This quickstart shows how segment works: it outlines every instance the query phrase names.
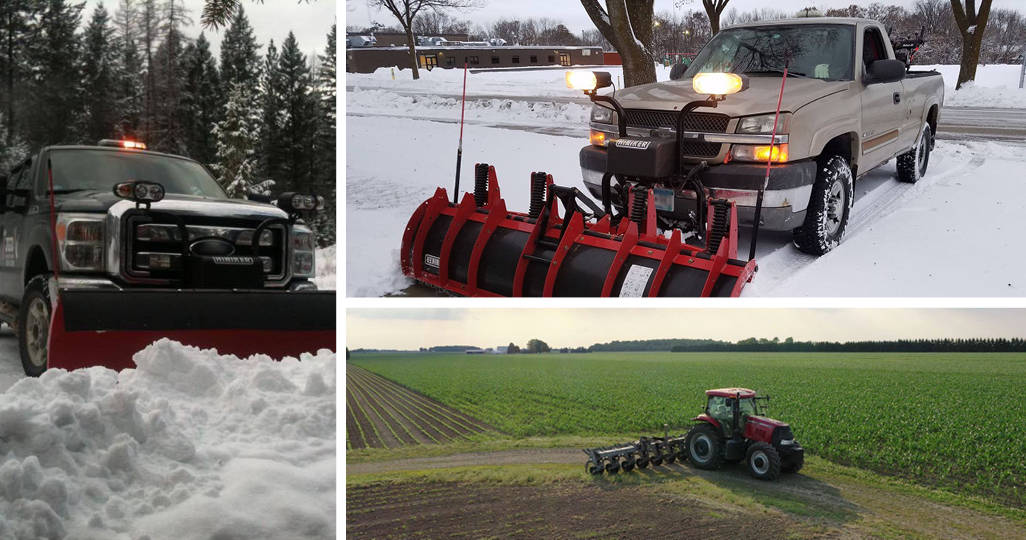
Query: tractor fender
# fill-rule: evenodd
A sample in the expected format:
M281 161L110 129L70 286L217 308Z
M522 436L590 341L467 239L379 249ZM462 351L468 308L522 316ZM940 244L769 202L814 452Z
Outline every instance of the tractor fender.
M691 419L693 421L706 422L713 425L718 428L722 427L721 426L720 422L707 414L701 414Z

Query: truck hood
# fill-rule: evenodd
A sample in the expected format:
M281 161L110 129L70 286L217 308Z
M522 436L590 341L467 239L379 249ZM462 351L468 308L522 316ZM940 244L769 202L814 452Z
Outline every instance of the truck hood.
M175 194L168 194L165 199L152 205L152 209L169 211L177 213L225 217L262 219L271 218L287 218L287 213L273 205L238 199L217 199ZM84 191L58 195L55 201L59 212L106 213L116 204L135 206L132 202L116 197L112 192L94 191Z
M691 78L635 86L616 92L615 97L627 109L678 110L690 101L703 100L706 96L694 92ZM781 85L781 76L748 76L749 86L744 91L726 96L725 100L718 103L717 109L699 108L698 112L715 112L737 117L774 112ZM816 79L791 77L786 80L781 111L794 111L812 102L832 94L850 90L855 83L851 81L827 81Z

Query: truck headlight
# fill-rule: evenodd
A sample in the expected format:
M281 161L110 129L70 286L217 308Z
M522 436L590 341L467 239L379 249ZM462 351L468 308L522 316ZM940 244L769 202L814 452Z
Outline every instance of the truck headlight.
M104 216L91 214L62 213L58 215L56 229L61 268L67 271L93 271L102 272L104 268Z
M617 124L616 114L612 109L597 105L593 105L591 113L591 121L594 122L608 124Z
M788 144L784 143L771 146L769 145L740 145L736 144L731 147L731 156L732 160L741 161L765 163L769 161L780 163L788 162Z
M292 231L292 272L295 277L314 277L316 268L315 261L315 256L316 244L314 234L307 228L299 225L295 225Z
M741 118L736 129L736 133L755 134L772 134L774 125L775 113ZM789 126L791 117L791 113L780 113L776 131L777 134L785 134L789 133Z

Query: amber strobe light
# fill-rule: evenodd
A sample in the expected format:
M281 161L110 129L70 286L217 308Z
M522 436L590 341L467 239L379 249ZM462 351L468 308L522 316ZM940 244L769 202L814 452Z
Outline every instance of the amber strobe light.
M595 90L598 82L595 73L591 71L567 71L565 77L567 88L588 91Z
M590 144L601 147L606 146L607 142L606 133L601 131L591 130L589 140Z
M744 88L744 80L741 76L731 73L699 73L693 79L693 88L698 94L715 95L724 95L737 93Z

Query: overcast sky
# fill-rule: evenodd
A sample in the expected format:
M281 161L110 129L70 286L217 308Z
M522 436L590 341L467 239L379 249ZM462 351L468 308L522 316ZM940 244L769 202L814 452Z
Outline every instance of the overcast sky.
M493 347L513 342L522 345L532 338L539 338L554 347L573 347L608 341L665 338L707 338L734 341L750 337L779 338L793 337L798 340L833 341L976 337L1026 337L1026 309L782 309L760 308L732 309L705 308L591 309L404 309L348 309L346 344L348 348L408 349L444 345L466 345Z
M272 38L279 47L291 29L294 32L303 52L308 55L315 51L321 55L327 43L326 38L331 26L336 20L336 2L332 0L311 0L307 3L298 4L296 0L264 0L263 4L253 0L244 0L243 5L258 41L261 46L265 46ZM219 55L219 46L224 30L201 29L199 23L204 0L184 0L184 4L194 22L192 26L184 29L184 33L191 38L197 37L203 30L211 44L215 57ZM119 0L86 0L86 9L83 15L83 24L87 23L96 5L103 4L113 17L119 3Z
M480 8L462 11L455 16L460 19L470 19L476 24L487 26L499 18L532 17L537 18L546 17L563 21L571 31L577 33L593 27L579 0L479 0ZM867 5L872 1L862 0L747 0L731 0L726 10L736 9L740 12L769 7L790 12L796 12L805 7L814 6L822 10L848 6L852 4ZM374 0L346 0L346 25L365 26L372 20L387 26L396 24L391 15L385 11L374 8ZM674 10L675 0L655 0L655 13ZM1026 0L995 0L994 7L1022 7ZM701 10L701 0L691 0L690 4L683 5L676 11ZM910 8L916 0L873 0L888 4L895 4Z

